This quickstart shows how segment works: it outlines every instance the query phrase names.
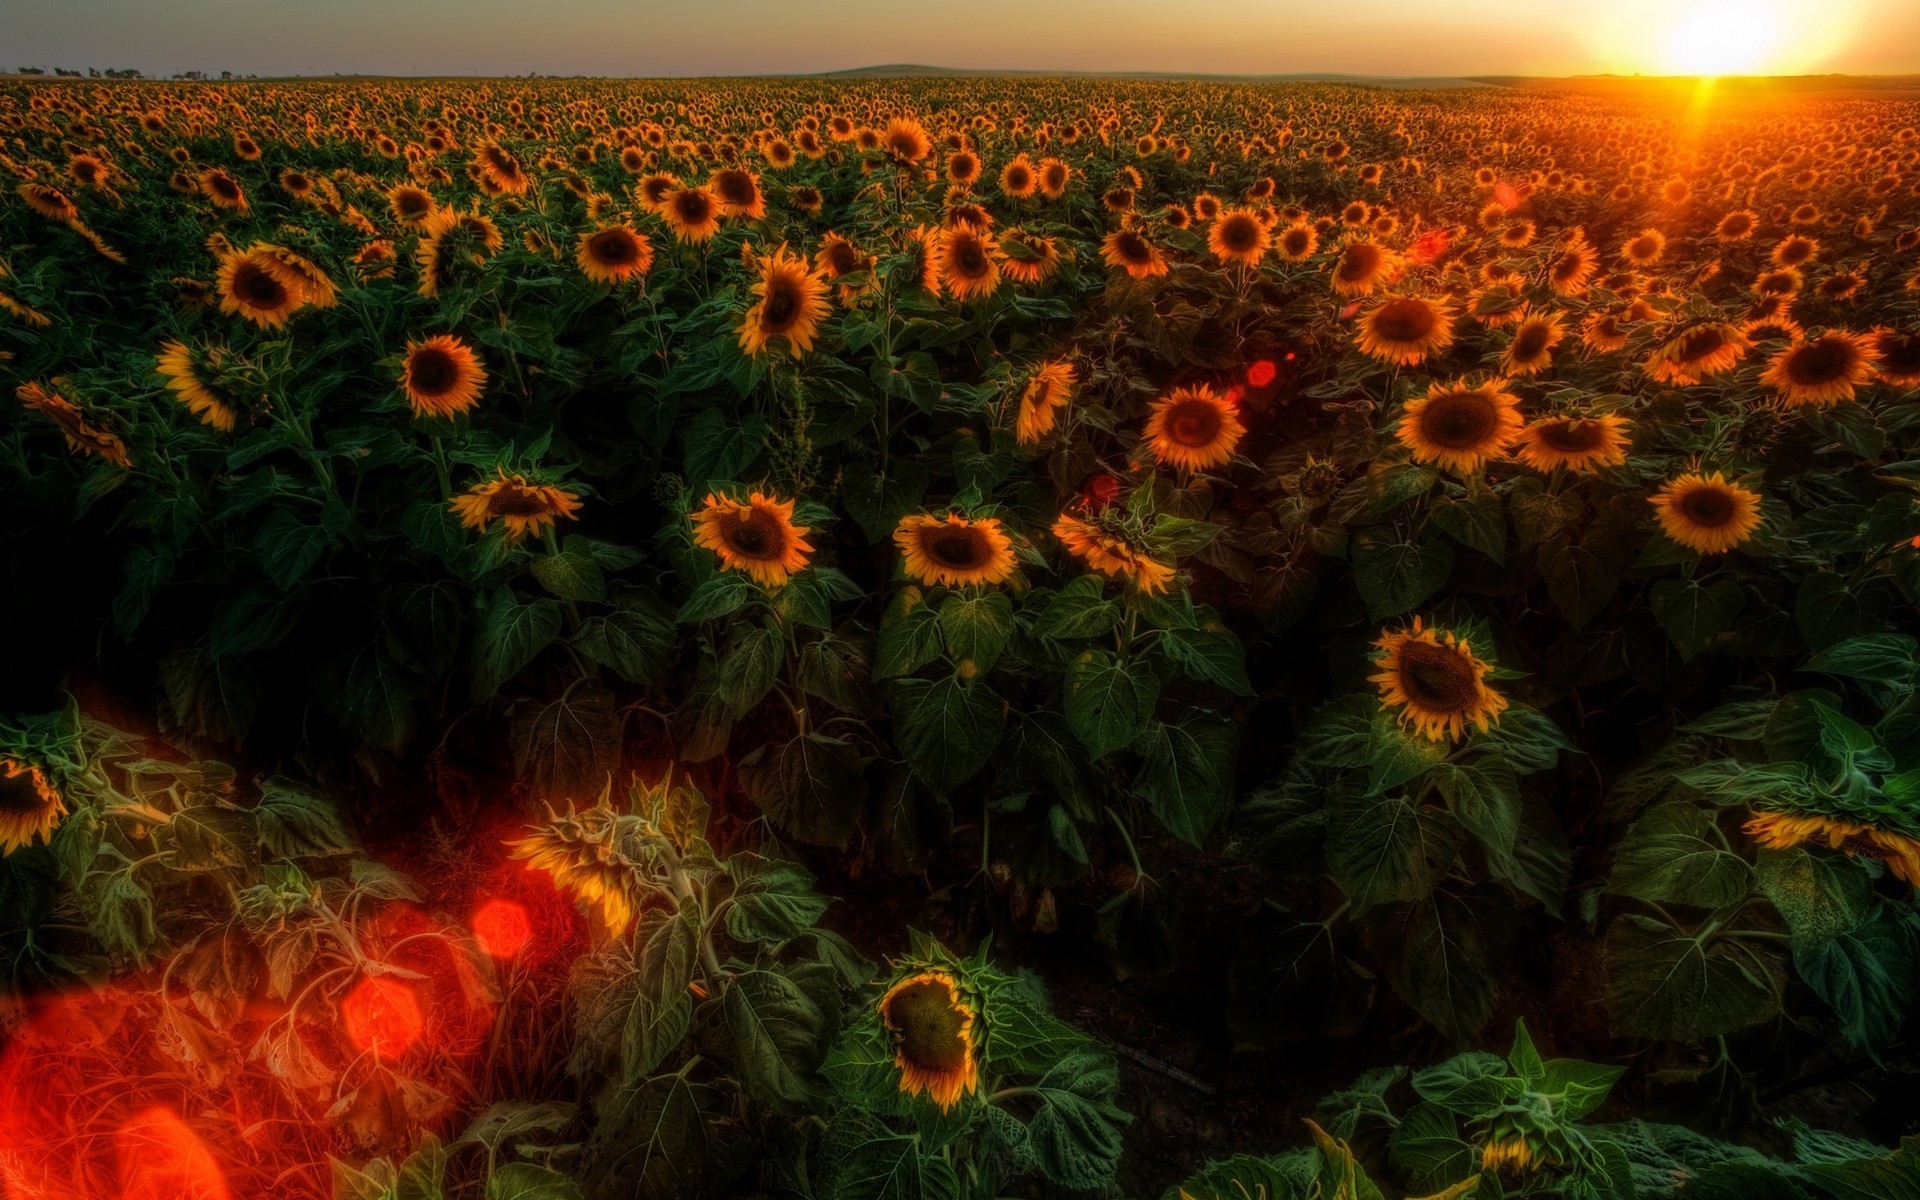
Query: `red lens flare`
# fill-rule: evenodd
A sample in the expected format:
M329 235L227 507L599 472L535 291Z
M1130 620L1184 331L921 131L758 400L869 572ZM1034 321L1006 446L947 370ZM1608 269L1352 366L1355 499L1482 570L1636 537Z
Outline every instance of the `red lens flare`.
M532 938L533 930L527 911L522 905L513 901L497 897L485 900L475 912L471 920L471 930L483 949L496 960L508 960L518 957Z
M1257 389L1269 387L1277 378L1279 371L1277 364L1270 360L1263 359L1255 362L1246 370L1246 382L1252 387Z
M383 1060L398 1057L419 1040L424 1031L425 1020L414 990L402 982L382 976L368 976L357 983L340 1003L340 1014L346 1034L354 1046Z
M231 1194L224 1175L205 1142L171 1108L155 1104L122 1123L114 1139L121 1188L119 1200L230 1200Z

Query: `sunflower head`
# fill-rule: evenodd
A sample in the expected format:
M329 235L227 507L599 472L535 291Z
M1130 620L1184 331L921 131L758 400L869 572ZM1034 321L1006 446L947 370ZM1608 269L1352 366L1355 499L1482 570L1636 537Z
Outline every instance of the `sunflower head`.
M1010 579L1015 565L1011 541L996 518L969 519L949 512L945 517L926 514L904 516L894 534L894 540L903 557L903 567L907 575L926 586L996 585Z
M758 300L750 307L738 329L740 345L747 354L760 354L776 339L782 339L790 355L799 358L810 350L821 324L829 314L828 284L824 276L803 257L789 252L783 243L773 255L758 259L759 280L751 290Z
M650 241L642 234L624 225L615 225L581 234L575 260L582 273L595 282L616 285L644 275L651 267L654 255Z
M475 530L485 530L495 521L499 521L506 541L512 543L530 535L539 535L556 524L560 518L576 519L581 503L576 495L559 487L531 482L521 473L508 474L502 466L496 478L476 485L450 502L450 507L461 519L463 526Z
M68 811L66 801L42 767L11 755L0 755L0 856L5 856L36 841L50 841L53 831Z
M924 1094L943 1111L951 1110L964 1095L975 1093L979 1083L979 1067L976 1049L978 1014L974 1000L964 994L957 976L943 969L923 969L899 979L887 990L876 1007L894 1050L901 1094Z
M1408 403L1397 429L1398 440L1411 451L1414 462L1435 464L1456 474L1469 475L1505 453L1522 428L1517 397L1504 391L1499 381L1472 386L1463 382L1431 385L1427 394Z
M1067 361L1052 361L1041 366L1028 381L1021 394L1016 422L1016 438L1020 445L1035 445L1048 435L1054 427L1058 410L1070 401L1077 381L1077 373L1072 363Z
M549 873L558 889L565 892L598 916L610 934L617 938L631 926L636 912L633 864L618 850L618 819L605 803L577 814L570 811L564 816L552 815L546 824L533 829L527 836L506 842L514 858L527 861L532 868Z
M721 569L743 571L763 586L777 587L806 567L814 548L805 538L811 527L796 525L793 520L795 501L776 499L756 490L743 503L715 493L708 495L701 508L692 514L694 543L717 554Z
M1920 889L1920 840L1912 829L1897 827L1891 820L1874 821L1869 814L1824 813L1808 810L1787 812L1757 810L1742 828L1760 846L1778 850L1807 845L1824 847L1857 858L1867 858L1883 862L1894 876Z
M1154 403L1143 434L1156 461L1188 470L1202 470L1227 465L1244 431L1235 401L1208 386L1180 387Z
M1409 295L1387 297L1378 302L1361 317L1356 342L1362 352L1381 361L1398 365L1416 365L1430 354L1446 350L1454 341L1452 311L1443 303Z
M1517 456L1529 466L1542 471L1564 468L1576 474L1592 472L1600 468L1625 465L1629 441L1629 427L1625 418L1610 413L1589 417L1566 415L1544 417L1529 423L1521 432Z
M1267 227L1251 209L1235 208L1221 213L1208 229L1208 243L1210 251L1223 262L1249 266L1257 265L1270 247L1270 237Z
M1760 495L1741 485L1727 480L1720 471L1708 473L1687 472L1666 483L1650 500L1662 530L1673 540L1701 554L1724 553L1747 541L1762 523Z
M1880 356L1876 344L1866 336L1831 330L1784 349L1773 357L1760 381L1777 392L1784 407L1829 406L1852 399L1857 388L1872 380Z
M450 417L470 410L478 401L487 377L476 352L462 340L452 335L439 335L418 343L409 341L402 371L402 386L416 416Z
M1378 672L1369 678L1378 686L1384 705L1397 711L1398 719L1431 740L1462 740L1469 725L1484 733L1507 706L1506 700L1485 682L1493 667L1475 656L1469 643L1452 634L1425 627L1417 616L1409 629L1385 631L1376 643Z

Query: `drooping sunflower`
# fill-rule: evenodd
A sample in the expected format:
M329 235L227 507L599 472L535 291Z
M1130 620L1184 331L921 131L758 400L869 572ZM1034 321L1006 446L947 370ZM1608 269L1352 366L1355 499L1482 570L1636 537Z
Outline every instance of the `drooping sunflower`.
M1397 429L1398 440L1408 448L1415 463L1431 463L1456 474L1470 475L1506 452L1523 427L1516 396L1503 390L1501 380L1478 384L1433 382L1426 394L1407 403Z
M306 295L300 287L288 283L283 274L268 265L271 260L264 252L250 250L245 252L233 251L224 256L217 277L221 311L239 316L263 328L277 329L285 326L292 315L306 304Z
M530 483L522 473L508 474L502 466L496 478L473 486L466 493L450 500L450 508L460 517L463 527L482 532L496 519L502 524L504 540L510 544L530 535L539 535L563 518L575 520L582 501L575 494L551 485Z
M774 253L759 260L760 279L750 290L759 299L748 309L738 330L740 346L749 356L765 351L774 338L783 339L789 354L798 359L810 350L822 322L829 314L828 283L818 271L811 268L804 257L789 252L784 242Z
M1007 229L997 240L1000 269L1006 277L1021 285L1032 286L1045 282L1059 267L1061 258L1057 243L1053 238L1018 229Z
M1920 889L1920 840L1913 831L1889 828L1841 815L1808 811L1787 812L1759 811L1743 825L1744 831L1762 846L1774 849L1786 849L1802 845L1823 845L1852 857L1865 857L1883 861L1893 875Z
M583 274L596 283L615 285L645 275L652 266L654 254L650 241L642 234L623 224L610 226L581 234L575 260Z
M1370 295L1386 277L1391 274L1396 264L1394 256L1380 244L1369 240L1356 240L1345 246L1334 263L1331 279L1332 289L1339 295L1351 297Z
M132 465L126 442L119 435L92 422L78 404L56 389L63 380L56 378L52 388L31 380L18 386L14 394L24 407L47 418L60 430L69 449L84 456L99 456L114 466L125 469Z
M1882 382L1901 387L1910 387L1920 383L1920 332L1902 333L1889 327L1878 327L1869 335L1873 348L1878 356L1877 375Z
M73 201L61 190L48 184L28 182L18 185L17 193L32 211L47 219L65 224L80 220L80 211Z
M878 1011L895 1051L895 1066L900 1070L899 1091L907 1095L926 1094L943 1112L952 1109L964 1095L976 1092L979 1082L975 1030L978 1014L962 993L952 973L929 968L895 982L879 1001Z
M1780 394L1780 401L1785 407L1829 406L1853 399L1856 389L1873 379L1879 356L1874 344L1867 336L1832 330L1777 352L1759 378L1762 383Z
M1494 668L1474 655L1470 643L1451 633L1423 627L1422 618L1416 616L1410 628L1384 632L1376 642L1378 672L1369 677L1379 688L1384 706L1396 710L1399 721L1432 741L1463 739L1469 724L1484 734L1506 708L1508 702L1485 681Z
M616 938L625 933L636 915L632 865L620 851L615 820L610 812L597 808L556 818L523 838L506 842L513 856L552 876L557 889L569 893L600 917L610 934Z
M1233 263L1245 266L1257 266L1270 248L1271 242L1267 227L1251 209L1233 208L1222 212L1208 229L1208 247L1215 257L1224 263Z
M1525 1173L1532 1165L1533 1157L1528 1140L1523 1136L1514 1136L1508 1138L1487 1140L1481 1148L1481 1170L1498 1173L1519 1174Z
M1524 309L1514 328L1513 338L1502 354L1500 366L1502 374L1510 378L1532 375L1548 369L1552 362L1552 352L1564 335L1561 315L1557 313L1539 313Z
M975 584L996 585L1006 581L1013 573L1015 563L1011 541L996 518L968 519L950 512L944 517L927 514L910 514L902 518L893 535L907 575L923 585L957 587Z
M1644 365L1645 372L1657 382L1680 385L1693 385L1732 369L1750 347L1750 343L1737 326L1724 322L1707 322L1692 327L1667 340L1652 353Z
M1385 362L1400 365L1415 365L1425 360L1428 355L1446 350L1454 341L1454 312L1444 303L1410 295L1384 297L1361 316L1355 342L1363 353Z
M721 204L709 187L703 185L676 189L666 194L657 212L666 222L678 242L700 244L710 241L720 230Z
M968 302L991 295L999 286L1001 274L999 246L991 236L969 227L951 227L941 232L933 249L933 267L947 292L956 300Z
M805 538L811 527L793 524L794 500L780 501L754 490L744 503L710 492L700 509L691 515L694 543L719 555L721 569L743 571L762 586L777 587L805 568L814 548Z
M0 757L0 858L37 841L50 841L54 830L68 811L66 801L58 789L39 766L8 755Z
M1041 366L1028 381L1021 394L1016 422L1016 439L1020 445L1034 445L1047 436L1054 427L1058 410L1070 401L1077 379L1077 374L1072 362L1056 361Z
M1127 227L1109 233L1102 242L1101 259L1110 266L1124 270L1128 276L1136 280L1165 275L1169 268L1160 250L1139 231Z
M195 361L195 353L185 344L175 339L164 342L157 358L157 371L167 378L167 387L185 407L203 423L222 433L231 432L237 421L237 409L209 380L203 379Z
M1184 386L1153 402L1143 436L1157 462L1189 470L1202 470L1227 465L1244 431L1235 401L1207 386Z
M1118 534L1069 514L1062 514L1050 529L1071 554L1093 570L1110 577L1128 581L1144 593L1153 594L1166 590L1175 577L1175 567L1156 559L1149 553Z
M416 417L451 417L471 410L478 401L486 383L487 373L474 349L455 335L441 334L417 343L409 340L402 370L402 386Z
M1625 464L1630 438L1630 426L1626 419L1616 414L1608 413L1594 416L1549 416L1532 421L1521 432L1516 457L1536 470L1545 471L1561 468L1579 474Z
M1740 484L1728 482L1720 471L1708 473L1687 472L1664 484L1660 491L1649 498L1662 529L1670 539L1702 554L1721 554L1745 542L1762 523L1761 497Z
M332 308L338 301L337 289L330 277L318 264L296 251L280 245L261 242L250 247L249 253L258 255L260 264L286 287L302 296L306 304L318 309Z

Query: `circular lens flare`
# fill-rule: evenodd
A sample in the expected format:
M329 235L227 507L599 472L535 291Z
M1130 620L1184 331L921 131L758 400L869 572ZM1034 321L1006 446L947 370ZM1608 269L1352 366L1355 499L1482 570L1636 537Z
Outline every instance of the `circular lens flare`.
M496 960L508 960L518 957L532 938L532 925L526 909L516 902L500 898L490 898L480 905L471 919L471 930L483 949Z
M404 983L380 976L368 976L358 981L341 1002L340 1011L345 1032L354 1046L383 1060L396 1058L419 1040L424 1030L425 1020L415 992Z

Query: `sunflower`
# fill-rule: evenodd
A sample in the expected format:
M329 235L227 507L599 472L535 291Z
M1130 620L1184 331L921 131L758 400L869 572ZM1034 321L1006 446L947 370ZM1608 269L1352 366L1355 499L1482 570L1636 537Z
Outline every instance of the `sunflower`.
M1557 313L1540 314L1524 308L1514 330L1513 338L1502 355L1500 366L1502 374L1508 377L1522 377L1539 373L1551 367L1553 348L1558 345L1564 335L1561 316Z
M1109 577L1127 580L1143 592L1153 594L1166 590L1175 576L1175 568L1156 559L1123 537L1068 514L1062 514L1050 529L1071 554L1090 568Z
M1464 382L1431 384L1426 394L1407 403L1397 429L1398 440L1411 451L1414 462L1435 464L1458 475L1472 474L1503 454L1520 433L1523 424L1516 396L1501 390L1504 382L1496 380L1471 387Z
M1050 157L1042 160L1038 168L1038 184L1041 195L1048 200L1058 200L1064 195L1072 177L1072 169L1066 162L1058 158Z
M998 287L1000 280L999 247L991 237L966 226L942 231L934 248L934 268L947 292L956 300L967 302L991 295Z
M0 756L0 856L7 856L37 840L50 842L53 831L68 811L64 798L39 766L8 756Z
M916 164L925 159L932 149L932 142L921 122L908 117L896 117L889 120L879 139L879 145L895 162L904 165Z
M163 343L157 362L157 371L168 380L166 386L187 409L203 423L222 433L231 432L235 427L237 416L236 407L219 392L214 385L200 376L192 350L181 341L171 340Z
M1446 350L1453 342L1453 314L1448 305L1416 296L1389 296L1379 301L1361 317L1356 342L1361 352L1387 363L1410 366L1422 362L1428 355Z
M1624 418L1610 413L1590 417L1568 416L1543 417L1530 423L1521 431L1517 457L1527 465L1543 472L1560 467L1577 474L1625 464L1631 428Z
M753 580L767 587L777 587L805 568L814 548L804 537L811 528L793 524L794 500L779 501L755 490L744 503L710 492L701 509L691 515L694 543L719 555L721 569L745 571Z
M892 985L878 1003L878 1012L893 1045L900 1074L899 1091L906 1095L926 1094L942 1111L950 1110L963 1095L975 1093L980 1079L975 1054L976 1011L962 996L956 979L943 970L923 970Z
M1720 471L1705 474L1689 471L1666 483L1658 493L1649 497L1663 531L1674 541L1703 554L1722 553L1744 543L1762 523L1760 495L1738 484L1728 482Z
M1852 399L1857 387L1872 380L1879 357L1869 337L1840 331L1829 331L1783 350L1774 356L1759 380L1779 393L1785 407L1828 406Z
M637 905L632 891L633 868L619 848L616 821L605 809L595 808L581 814L556 818L526 837L506 842L514 858L526 860L532 868L550 873L557 888L571 894L599 916L613 937L621 936L633 922Z
M218 286L221 311L238 315L263 328L277 329L285 326L291 316L306 304L306 296L300 286L287 283L286 272L267 254L257 249L244 252L231 251L224 256L218 274Z
M388 207L394 218L404 225L412 227L425 223L436 211L437 205L433 195L423 188L408 184L399 184L387 192Z
M719 231L721 208L719 201L708 186L678 188L666 194L657 212L666 221L677 242L700 244L710 241Z
M1059 267L1062 258L1054 238L1010 228L999 237L997 244L1000 253L999 266L1004 275L1018 284L1032 286L1045 282Z
M1577 229L1561 253L1553 259L1548 268L1548 282L1556 293L1565 296L1576 296L1584 293L1599 264L1599 254Z
M757 179L750 171L738 168L725 168L715 171L709 178L708 187L720 202L720 215L730 219L758 220L763 218L766 212L765 197Z
M615 285L646 274L653 262L653 251L650 241L642 234L625 225L614 225L580 235L575 261L583 273L593 282Z
M1664 235L1657 231L1649 229L1624 242L1619 253L1623 259L1637 267L1649 266L1659 261L1664 254L1666 242Z
M784 338L789 354L798 359L810 350L823 320L829 315L828 284L822 273L810 268L806 258L789 252L784 242L773 254L759 260L760 280L750 289L759 299L748 309L738 330L740 346L749 356L764 352L774 338Z
M1523 1135L1509 1138L1489 1140L1481 1148L1481 1167L1482 1171L1503 1172L1516 1174L1523 1173L1532 1165L1533 1157L1529 1143Z
M30 182L18 186L17 193L32 211L48 219L62 223L70 223L80 220L80 211L71 199L59 189L50 185Z
M1391 272L1396 264L1392 253L1376 243L1366 240L1356 240L1346 246L1335 261L1330 284L1337 294L1352 297L1370 295Z
M1180 387L1153 403L1143 434L1157 462L1190 470L1200 470L1227 465L1244 431L1234 401L1206 386Z
M1017 155L1003 166L998 178L999 191L1011 198L1024 199L1034 194L1040 188L1040 178L1025 152Z
M1295 223L1283 230L1275 240L1275 253L1285 262L1301 262L1312 256L1318 248L1318 233L1310 224Z
M576 495L558 487L531 483L521 474L508 475L504 468L498 468L498 478L472 486L466 493L451 500L450 508L460 516L463 527L483 531L496 517L502 523L505 541L511 544L528 535L538 535L556 524L559 518L576 519L580 501Z
M1020 445L1034 445L1047 436L1053 429L1059 409L1070 401L1078 377L1072 362L1056 361L1041 366L1028 381L1021 394L1016 422L1016 439Z
M131 465L127 446L120 436L91 422L76 403L55 389L31 381L17 386L15 395L24 407L45 416L59 428L70 450L84 456L99 456L114 466L125 469Z
M416 417L451 417L468 411L475 406L485 386L487 374L475 351L457 336L442 334L418 343L409 340L402 371L402 386Z
M1881 381L1895 386L1909 387L1920 383L1920 332L1904 334L1888 327L1878 327L1869 335L1872 346L1878 357L1877 374Z
M854 243L836 232L829 232L823 237L814 257L814 267L824 280L835 285L836 298L844 306L850 305L860 296L877 290L878 282L870 277L866 283L856 286L838 282L845 276L870 275L876 263L874 256L863 253Z
M973 584L998 585L1012 576L1015 563L1010 539L996 518L969 519L950 513L944 517L910 514L902 519L893 534L895 543L903 555L905 572L917 582L929 586L943 585L957 587Z
M1159 249L1137 230L1121 229L1108 234L1102 242L1101 259L1110 266L1122 269L1132 278L1138 280L1164 275L1169 271L1166 262Z
M243 187L225 171L218 168L208 168L199 175L196 182L199 190L218 207L231 209L243 215L249 212L250 206Z
M682 181L672 173L654 172L641 178L634 188L635 201L644 211L652 213L660 212L671 195L682 187Z
M260 255L260 264L287 288L301 295L305 303L319 309L331 308L338 303L338 292L332 280L321 267L303 255L286 247L264 242L254 244L248 252Z
M1645 372L1657 382L1680 385L1693 385L1730 370L1746 352L1750 344L1738 327L1725 322L1708 322L1694 326L1671 338L1657 348L1644 365Z
M1715 228L1715 237L1722 242L1736 242L1744 240L1752 236L1758 225L1758 218L1751 210L1733 210L1721 217Z
M1507 700L1485 683L1493 668L1473 654L1470 643L1449 632L1423 628L1422 618L1416 616L1410 629L1384 631L1376 643L1378 672L1369 679L1379 687L1383 704L1398 711L1398 720L1433 741L1459 741L1470 724L1484 734L1507 706Z
M1757 812L1743 827L1745 832L1763 847L1785 849L1805 844L1824 845L1852 857L1867 857L1884 861L1891 873L1915 887L1920 888L1920 840L1909 834L1831 815L1816 813Z
M1268 229L1251 209L1237 208L1223 211L1208 229L1208 248L1222 263L1235 263L1245 266L1256 266L1269 250L1271 244Z

